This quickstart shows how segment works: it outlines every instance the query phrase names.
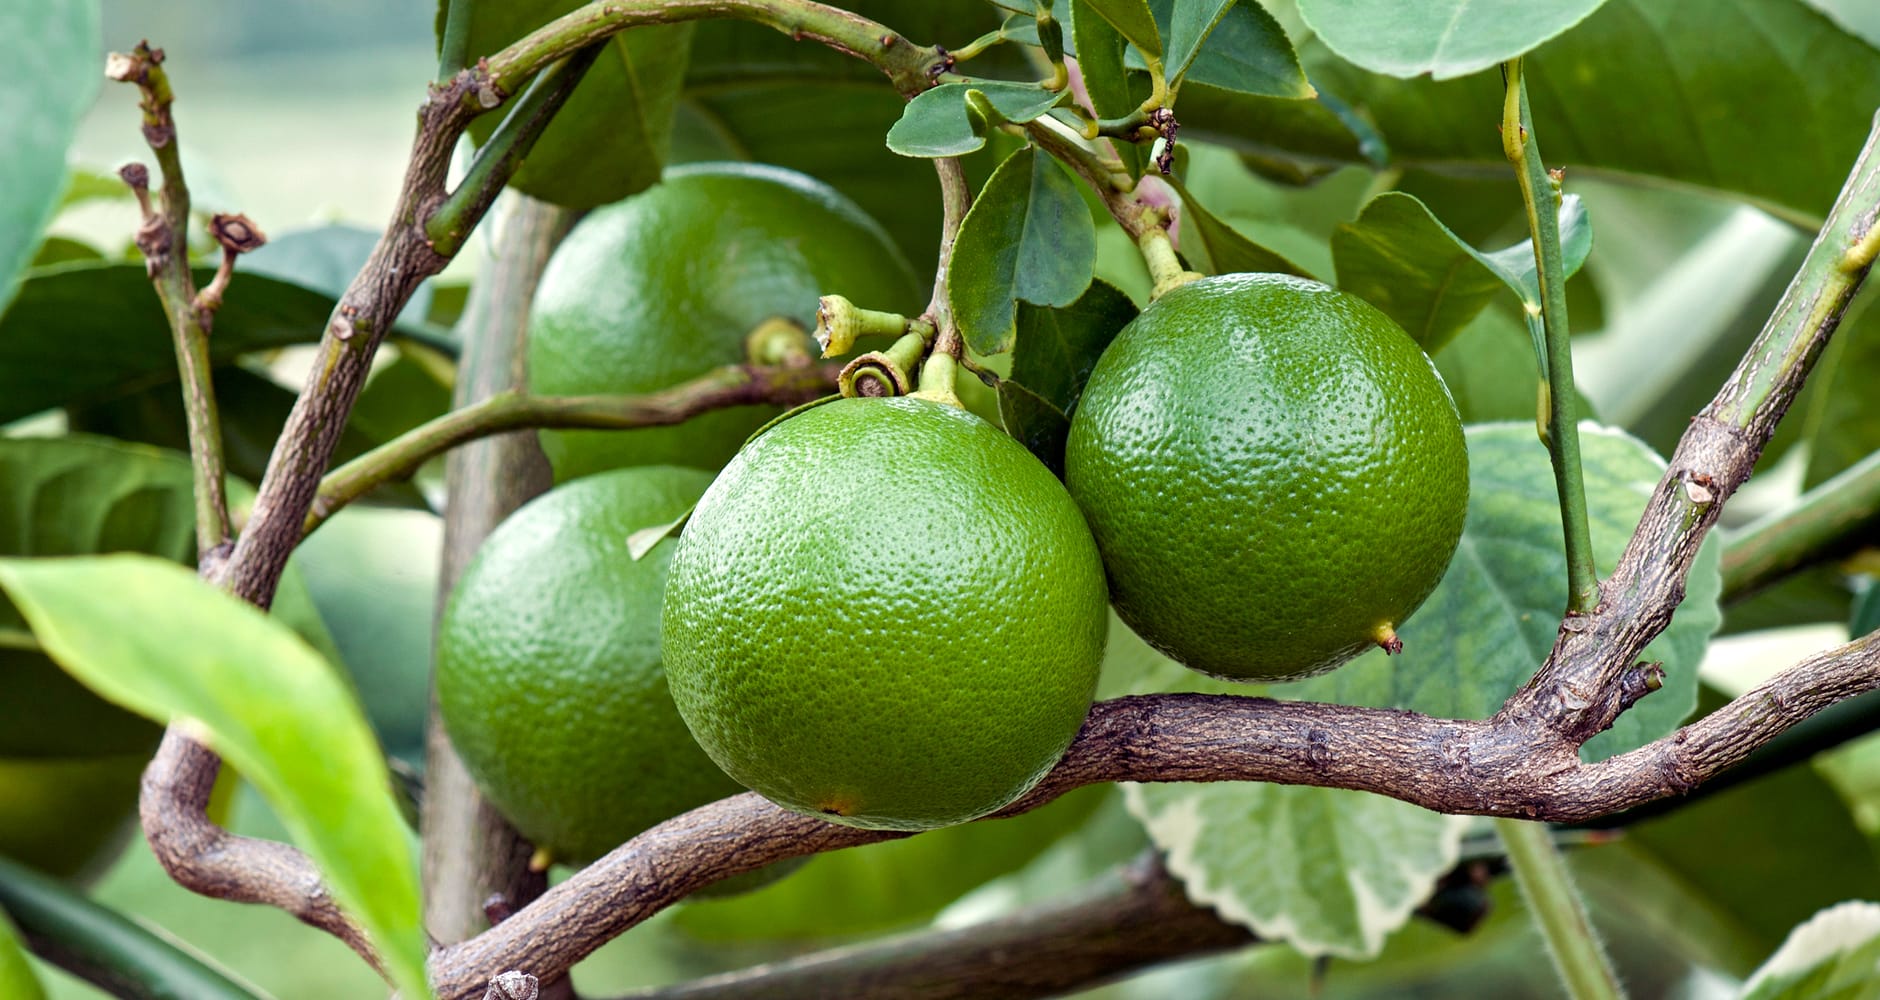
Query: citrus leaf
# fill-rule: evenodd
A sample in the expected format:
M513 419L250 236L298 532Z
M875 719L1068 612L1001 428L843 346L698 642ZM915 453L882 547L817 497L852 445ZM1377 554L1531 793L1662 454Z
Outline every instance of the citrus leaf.
M1880 628L1880 582L1869 582L1862 594L1854 603L1850 613L1850 635L1857 636L1866 635Z
M1378 954L1388 933L1403 924L1432 891L1438 878L1455 866L1468 819L1434 813L1396 800L1345 790L1257 783L1124 785L1126 802L1167 857L1168 869L1181 880L1190 898L1266 938L1284 941L1305 954L1363 958Z
M321 293L337 301L367 263L381 236L379 231L342 223L334 223L272 234L263 246L243 256L239 268L242 276L265 275ZM428 278L419 284L400 315L419 321L430 309L433 279Z
M1255 0L1155 0L1156 14L1169 25L1170 53L1184 52L1181 61L1170 60L1171 84L1199 83L1238 93L1288 99L1310 98L1314 93L1282 26Z
M911 157L947 157L970 153L985 145L985 121L971 105L969 94L980 93L1003 118L1014 123L1029 122L1044 114L1065 97L1068 91L1050 92L1034 84L982 81L978 82L947 84L928 90L907 103L904 112L887 133L887 146L896 153Z
M0 908L0 995L17 1000L44 1000L44 990L29 961L27 952L19 934L4 908Z
M1441 0L1412 4L1388 0L1298 0L1298 11L1309 27L1339 56L1370 71L1406 78L1428 73L1439 80L1467 75L1524 54L1581 22L1606 0Z
M1183 243L1194 265L1208 274L1251 272L1285 273L1311 277L1309 273L1283 256L1257 243L1211 213L1194 198L1180 181L1171 179L1182 200L1178 218L1185 226Z
M1513 291L1531 316L1540 310L1540 291L1531 240L1488 254L1474 249L1443 224L1414 195L1386 191L1367 204L1356 221L1340 225L1333 235L1332 246L1340 287L1365 298L1400 324L1429 353L1435 354L1503 288ZM1567 275L1579 271L1592 247L1592 227L1579 197L1565 196L1559 211L1561 245Z
M1486 719L1533 674L1553 646L1565 600L1565 562L1556 489L1547 449L1537 442L1532 422L1479 425L1466 428L1470 471L1469 511L1459 549L1435 592L1398 631L1404 651L1388 658L1379 650L1367 653L1330 675L1275 689L1287 696L1367 706L1404 708L1440 717ZM1686 596L1666 630L1641 653L1641 660L1662 662L1666 675L1663 688L1641 701L1581 750L1592 761L1641 746L1674 730L1696 706L1698 662L1720 620L1719 540L1711 537L1700 550L1686 583ZM1647 446L1621 431L1584 421L1580 426L1584 481L1596 566L1607 572L1614 566L1666 466Z
M73 262L106 260L106 255L101 251L81 241L59 236L48 236L40 244L31 258L30 267L35 268Z
M1872 390L1880 376L1880 308L1874 308L1872 295L1857 299L1819 365L1811 387L1821 394L1811 402L1804 425L1809 453L1803 487L1812 489L1873 453L1880 452L1880 399Z
M1072 0L1069 10L1070 16L1072 49L1091 108L1099 118L1120 118L1140 107L1142 95L1135 92L1125 61L1129 49L1126 41L1110 22L1088 9L1088 0ZM1143 169L1144 148L1136 143L1113 143L1117 155L1132 176L1139 176ZM1144 74L1137 74L1138 82L1144 78Z
M1067 306L1077 300L1093 279L1096 251L1094 223L1072 177L1056 159L1027 147L1007 158L986 183L962 223L955 246L948 281L949 302L968 347L985 356L1011 350L1015 331L1015 308L1018 300L1045 306Z
M1030 389L1015 381L1007 379L1001 381L998 392L1001 421L1009 434L1025 446L1059 478L1063 476L1065 451L1070 427L1070 419L1062 410Z
M1106 20L1128 41L1140 51L1155 54L1162 52L1162 44L1156 20L1146 0L1082 0L1084 6Z
M589 208L620 199L657 182L670 146L674 111L686 70L693 29L692 23L644 25L616 34L538 140L510 182L513 187L535 197L573 208ZM581 6L583 0L528 0L505 2L486 1L467 5L470 21L467 38L468 62L492 54L530 31ZM468 131L477 144L487 142L504 117L506 108L473 120ZM436 24L440 40L448 0L439 0Z
M638 561L653 550L661 541L676 536L691 517L696 504L668 522L650 526L633 531L627 538L627 547L630 558L634 561Z
M1076 302L1061 308L1047 308L1020 303L1016 318L1017 338L1009 381L1020 383L1065 415L1071 414L1088 378L1104 348L1138 312L1129 296L1098 278Z
M1851 900L1829 907L1793 929L1785 941L1741 988L1738 1000L1871 1000L1875 993L1874 969L1880 962L1880 904Z
M66 669L103 697L160 722L183 721L265 795L292 835L320 868L336 901L358 920L379 948L394 982L406 997L430 996L425 976L426 939L420 920L416 866L407 829L390 793L390 775L361 710L340 674L286 627L177 565L139 554L45 560L0 559L0 581L47 651Z
M0 176L6 177L7 195L0 202L0 309L4 309L16 290L18 279L39 246L41 233L59 207L66 184L66 151L102 80L98 55L101 49L99 0L44 0L32 3L10 4L0 11L0 60L10 68L11 82L0 93Z
M1880 51L1798 0L1713 0L1695 17L1688 6L1645 0L1609 0L1584 21L1524 57L1533 114L1549 162L1570 164L1571 171L1666 179L1747 199L1811 230L1817 228L1857 154L1880 96ZM1367 73L1333 55L1319 38L1299 39L1300 60L1320 93L1364 110L1385 136L1395 167L1427 165L1452 171L1508 169L1496 128L1504 95L1498 74L1486 71L1452 81L1400 80ZM1348 129L1335 126L1316 102L1203 102L1184 88L1181 112L1185 136L1230 142L1270 157L1287 154L1299 169L1322 169L1325 162L1364 162Z

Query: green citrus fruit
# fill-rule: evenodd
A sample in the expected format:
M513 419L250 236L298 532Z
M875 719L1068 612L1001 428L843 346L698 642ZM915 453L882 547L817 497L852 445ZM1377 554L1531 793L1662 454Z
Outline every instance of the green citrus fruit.
M520 508L491 534L459 581L439 626L436 683L441 717L468 770L496 807L536 844L561 861L589 861L660 821L740 790L696 745L673 706L661 661L659 615L673 542L662 541L636 562L628 550L629 535L683 515L712 479L700 469L644 466L592 476L556 489Z
M1020 444L964 410L916 399L842 399L806 409L753 439L714 482L683 531L667 588L663 634L674 701L702 747L731 776L786 808L865 828L919 830L963 822L995 810L1027 791L1061 757L1089 708L1106 635L1106 595L1099 556L1081 515L1058 481Z
M113 861L126 842L136 808L141 775L149 755L145 753L74 757L0 758L0 850L0 854L61 878L87 879L98 874Z
M1332 669L1372 645L1386 641L1435 588L1458 544L1467 504L1467 456L1456 406L1428 358L1394 322L1363 300L1313 281L1278 275L1234 274L1196 281L1168 292L1127 325L1099 359L1073 417L1066 455L1066 483L1086 513L1102 553L1117 611L1146 641L1193 669L1232 679L1272 681L1300 678Z
M811 178L775 167L712 164L672 169L656 187L590 214L571 232L547 266L533 304L528 362L530 388L544 394L641 393L655 391L745 358L745 337L768 318L785 317L813 330L819 296L840 293L869 308L913 313L924 303L907 262L880 227L836 191ZM676 426L626 431L542 431L541 440L559 481L626 465L671 464L717 469L777 410L749 406L712 411Z

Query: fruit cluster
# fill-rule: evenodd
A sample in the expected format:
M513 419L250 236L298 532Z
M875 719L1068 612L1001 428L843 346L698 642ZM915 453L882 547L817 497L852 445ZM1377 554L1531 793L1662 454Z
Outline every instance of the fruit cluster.
M440 628L438 687L443 718L474 776L524 833L561 859L584 861L669 816L745 786L790 809L868 828L920 831L994 813L1030 790L1071 745L1095 692L1111 607L1148 642L1195 670L1242 681L1282 681L1330 670L1369 647L1395 645L1395 629L1434 589L1459 541L1467 496L1467 461L1457 409L1428 358L1400 328L1365 302L1311 280L1241 273L1197 280L1165 292L1115 337L1092 373L1074 413L1061 481L1013 438L969 411L921 397L837 399L808 406L744 440L767 413L732 414L672 430L543 436L563 485L524 508L493 534L457 589ZM826 292L897 307L916 299L911 274L882 232L831 189L781 171L710 166L674 172L658 187L589 216L550 262L531 326L531 383L553 392L651 389L740 358L744 331L775 315L795 318ZM682 515L696 501L680 535L636 559L627 541Z

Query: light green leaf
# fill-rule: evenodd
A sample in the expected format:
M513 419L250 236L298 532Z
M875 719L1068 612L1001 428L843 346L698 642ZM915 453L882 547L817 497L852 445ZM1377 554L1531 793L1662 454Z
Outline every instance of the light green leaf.
M1429 72L1437 81L1467 75L1521 55L1578 24L1606 0L1428 0L1410 5L1394 0L1298 0L1299 14L1328 46L1346 60L1373 71L1407 79Z
M968 346L981 355L994 355L1011 349L1015 333L1015 308L1018 300L1044 306L1069 306L1091 284L1095 263L1095 227L1074 180L1056 159L1027 147L1008 158L986 183L963 222L956 242L948 284L949 303Z
M426 939L420 917L416 866L408 831L393 801L387 767L358 704L336 670L281 624L176 565L142 555L0 561L0 582L50 655L99 695L150 718L189 726L265 796L297 842L320 868L336 901L368 931L404 996L429 997L425 974Z
M1155 0L1156 14L1169 23L1170 53L1183 52L1179 73L1171 62L1171 87L1190 82L1243 94L1288 99L1309 98L1315 96L1283 27L1256 0ZM1184 47L1193 33L1199 32L1190 49Z
M1365 298L1400 324L1427 352L1435 354L1503 288L1514 292L1529 315L1537 315L1541 307L1536 264L1531 240L1489 254L1474 249L1444 225L1415 196L1388 191L1369 202L1357 220L1339 226L1331 242L1341 288ZM1567 275L1577 272L1592 249L1592 229L1579 197L1566 196L1559 211L1561 246Z
M1162 44L1156 20L1146 0L1083 0L1084 5L1107 21L1127 40L1140 51L1153 54L1161 54Z
M1168 869L1182 880L1189 897L1266 938L1285 941L1304 954L1364 958L1378 954L1388 933L1402 925L1430 893L1439 877L1455 866L1468 819L1441 815L1388 798L1343 790L1256 783L1124 785L1127 804L1167 856Z
M1311 277L1309 273L1283 256L1257 243L1223 220L1216 217L1191 195L1181 181L1171 179L1182 200L1177 217L1184 227L1182 248L1189 255L1191 264L1206 273L1213 275L1243 272L1285 273Z
M18 932L4 910L0 908L0 995L14 1000L44 1000L43 986L33 971L24 945Z
M694 27L691 23L644 25L616 34L539 139L512 179L511 186L533 196L574 208L591 208L642 190L658 180L670 146L674 111L685 74ZM582 0L486 0L468 5L471 18L467 41L469 62L492 54L537 27L582 6ZM480 146L494 133L509 105L473 120L468 132ZM437 22L440 40L447 0L439 0Z
M900 155L912 157L939 157L958 156L975 151L985 145L985 121L972 104L970 94L979 93L1002 118L1019 124L1037 119L1064 98L1069 91L1050 92L1034 84L982 81L973 83L946 84L926 91L907 103L902 115L888 131L887 146Z
M0 311L12 300L18 278L38 248L42 231L58 209L66 182L66 150L102 79L99 0L36 0L0 7L0 62L8 67L10 84L0 90L0 177L6 178L6 196L0 200Z
M1330 675L1276 689L1288 696L1361 705L1398 707L1449 718L1485 719L1532 676L1553 645L1565 601L1565 563L1556 489L1548 453L1529 422L1467 427L1470 474L1469 512L1458 551L1436 591L1399 631L1404 651L1387 659L1381 650L1366 654ZM1701 549L1687 580L1686 596L1666 630L1640 654L1643 661L1662 661L1666 674L1663 688L1641 701L1581 750L1587 760L1597 760L1641 746L1674 730L1696 705L1697 665L1721 618L1718 543L1713 537ZM1665 467L1655 452L1622 431L1583 421L1580 427L1584 479L1596 566L1602 574L1612 571Z
M1797 927L1741 990L1738 1000L1869 1000L1880 995L1880 904L1852 900L1825 909Z

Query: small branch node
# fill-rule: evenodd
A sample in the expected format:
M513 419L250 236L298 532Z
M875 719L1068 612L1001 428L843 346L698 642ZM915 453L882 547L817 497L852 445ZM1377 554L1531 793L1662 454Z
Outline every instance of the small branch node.
M199 291L192 302L195 315L205 334L211 331L214 314L220 307L233 274L237 257L265 245L267 236L246 215L218 213L211 218L208 229L211 235L223 248L223 256L217 271L210 284Z
M537 1000L540 994L539 982L536 977L527 973L512 970L500 974L492 979L483 1000Z

